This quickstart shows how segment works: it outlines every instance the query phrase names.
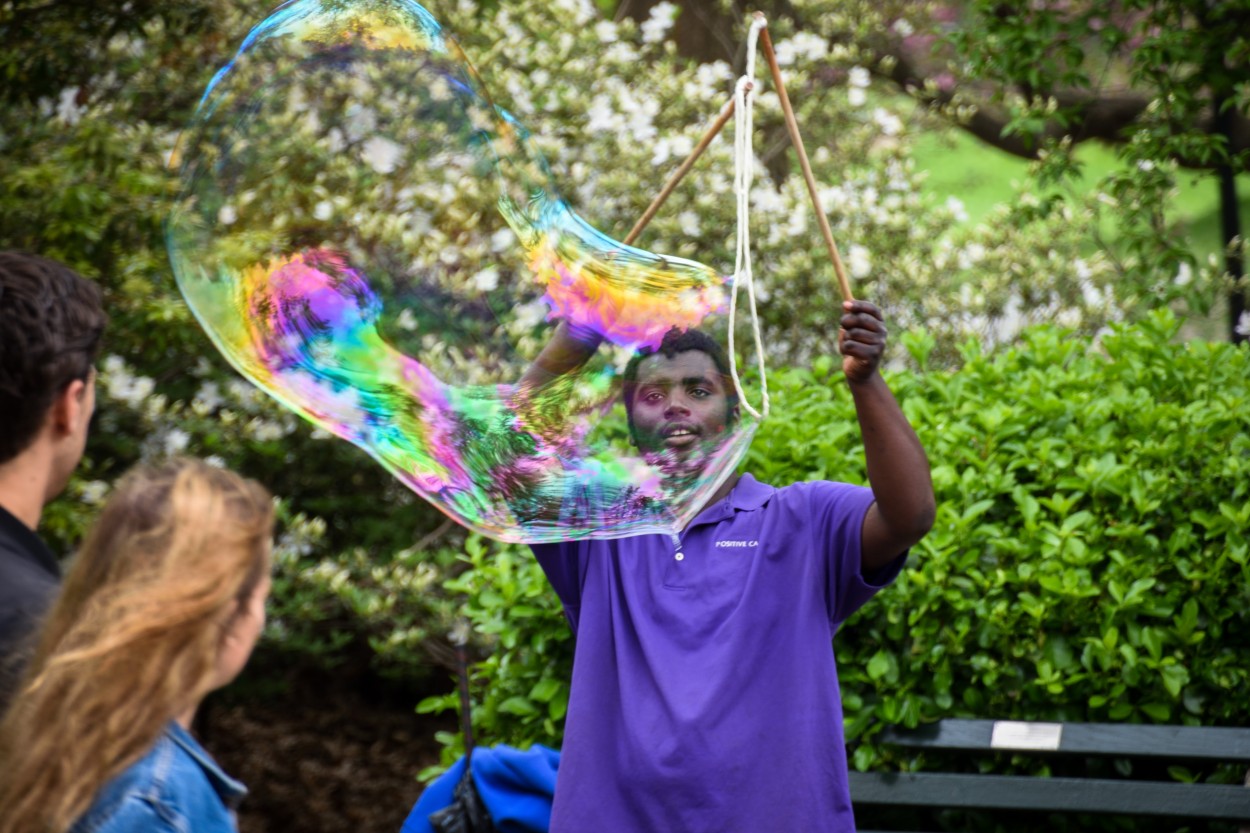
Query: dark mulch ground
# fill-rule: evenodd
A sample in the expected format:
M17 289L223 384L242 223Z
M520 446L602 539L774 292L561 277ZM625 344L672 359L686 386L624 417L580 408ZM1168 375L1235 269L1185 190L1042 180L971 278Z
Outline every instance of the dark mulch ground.
M414 706L424 694L380 691L373 681L338 678L293 681L260 694L232 695L229 700L206 701L196 725L199 737L224 769L250 787L239 813L240 833L397 833L423 787L414 777L421 769L438 761L439 749L434 732L455 729L455 717L416 715Z

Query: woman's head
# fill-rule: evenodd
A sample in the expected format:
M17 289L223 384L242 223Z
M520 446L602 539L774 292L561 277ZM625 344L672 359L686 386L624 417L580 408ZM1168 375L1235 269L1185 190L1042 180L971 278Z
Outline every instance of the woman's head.
M188 696L201 696L227 682L214 673L222 644L231 634L236 617L247 617L254 591L267 585L273 514L271 497L259 484L202 462L185 458L135 469L121 479L87 537L66 580L61 603L55 607L47 625L56 647L44 640L41 646L50 649L49 667L127 646L164 640L170 633L179 632L177 656L169 656L186 676L183 683Z
M273 521L272 498L259 484L196 460L182 459L136 468L120 480L79 551L41 633L38 648L19 693L0 728L0 817L11 818L16 809L39 830L49 823L58 830L83 812L102 783L141 756L169 720L189 715L207 693L229 682L241 670L263 625Z

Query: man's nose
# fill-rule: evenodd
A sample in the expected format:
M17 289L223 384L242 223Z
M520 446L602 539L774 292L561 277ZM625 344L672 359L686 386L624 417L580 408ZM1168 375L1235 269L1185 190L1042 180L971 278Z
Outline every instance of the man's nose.
M684 396L680 392L669 396L668 400L666 404L665 413L666 418L670 418L677 415L690 415L690 410Z

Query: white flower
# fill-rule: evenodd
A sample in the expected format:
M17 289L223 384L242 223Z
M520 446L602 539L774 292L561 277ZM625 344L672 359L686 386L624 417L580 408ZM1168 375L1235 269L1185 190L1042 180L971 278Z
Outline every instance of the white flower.
M951 213L956 221L961 223L967 221L969 217L964 204L960 199L954 196L949 196L946 201L946 207Z
M134 376L119 357L111 356L104 361L105 377L105 393L110 398L124 403L136 409L154 392L155 382L148 377Z
M714 88L733 78L732 67L722 59L708 63L699 65L695 71L696 80L701 85Z
M623 142L651 140L657 133L654 123L654 117L659 114L660 106L658 99L652 98L638 99L626 89L621 96L620 105L621 113L625 118L618 131L619 138Z
M194 410L202 415L213 412L225 404L218 385L210 381L203 384L192 400L192 406Z
M778 64L785 66L794 64L800 58L815 61L825 58L828 53L828 45L824 39L816 35L806 32L798 32L793 37L776 44L775 52Z
M586 111L588 120L586 127L587 132L611 131L615 132L623 122L621 116L617 113L610 100L606 95L600 94L595 97Z
M851 204L850 195L846 189L839 185L835 185L820 189L819 194L821 203L827 210L835 207L848 208Z
M641 24L640 29L642 42L650 44L662 41L671 27L679 11L679 7L667 0L663 0L652 8L649 18Z
M876 108L873 113L873 120L881 129L884 134L888 136L896 136L902 129L902 122L898 117L883 108Z
M961 270L965 270L969 269L984 258L986 252L985 248L982 244L973 242L958 252L958 266Z
M667 138L662 138L653 143L653 154L651 160L651 164L655 166L661 165L667 161L672 154L671 141Z
M678 135L670 139L670 144L671 150L674 156L684 159L692 153L694 148L694 141L691 137L683 135Z
M639 56L638 51L630 42L619 41L609 45L607 49L602 55L602 64L606 66L619 65L627 65L635 63Z
M108 483L98 480L94 480L82 484L79 488L80 497L83 502L91 505L95 505L102 502L109 489Z
M698 236L701 232L700 220L698 214L693 211L684 211L677 217L683 234L692 237Z
M1090 280L1080 280L1080 286L1083 298L1087 306L1096 308L1101 307L1104 301L1102 292Z
M1143 172L1149 172L1155 169L1154 161L1147 159L1142 159L1137 164L1138 169Z
M499 273L497 269L493 267L489 267L480 271L471 278L471 283L477 291L487 292L495 290L498 286L499 282Z
M233 224L237 219L237 211L233 206L226 204L219 209L217 219L220 224L227 226Z
M1184 286L1189 284L1192 279L1192 268L1188 262L1181 262L1175 277L1175 283L1179 286Z
M515 235L510 228L505 227L491 235L490 242L490 248L492 252L501 252L513 245L516 240Z
M597 23L594 27L594 32L601 43L611 43L616 42L619 38L619 32L618 27L613 21L603 20Z
M224 459L218 455L210 455L204 458L205 463L216 468L222 469L226 468L226 463Z
M1082 258L1078 258L1073 261L1074 271L1079 280L1083 282L1088 281L1094 272Z
M905 38L911 36L915 30L911 23L905 19L899 18L891 27L894 32L900 36Z
M870 82L870 73L865 67L855 66L849 70L848 77L848 84L854 88L866 88Z
M1244 338L1250 338L1250 311L1243 311L1240 315L1235 330L1238 335Z
M62 122L71 126L77 124L86 108L79 107L76 102L80 87L74 86L65 88L60 93L56 111L57 118Z
M858 87L852 87L848 92L847 98L849 105L856 107L862 106L866 101L866 95L863 89Z
M314 207L313 214L316 220L323 221L329 220L333 213L333 206L331 202L327 200L322 200Z
M765 183L760 183L752 190L751 197L752 206L754 210L762 214L782 213L786 207L786 203L779 191Z
M404 308L396 319L396 325L401 329L410 332L418 328L418 323L414 315L410 309Z
M271 421L255 418L249 422L248 426L254 439L261 442L266 442L278 440L287 433L281 424Z
M381 136L372 136L362 144L362 156L365 162L376 172L382 174L391 173L396 167L402 152L402 148L394 142Z
M260 400L260 393L257 388L239 379L232 379L227 384L227 391L230 398L246 409L251 409L257 406Z
M872 266L870 254L866 248L858 244L852 244L849 248L847 256L847 264L853 277L860 279L866 278L871 274Z
M162 443L165 455L175 455L181 453L186 449L190 438L188 434L180 429L172 428L164 435Z
M515 307L515 321L518 327L526 330L531 329L543 321L546 316L547 308L541 299Z

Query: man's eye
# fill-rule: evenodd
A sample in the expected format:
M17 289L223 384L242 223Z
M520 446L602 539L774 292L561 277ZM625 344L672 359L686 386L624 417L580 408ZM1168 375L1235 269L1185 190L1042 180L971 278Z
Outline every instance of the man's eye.
M655 402L660 400L663 398L661 394L657 392L652 392L644 395L643 400L649 402Z
M711 395L710 391L702 388L695 388L691 391L691 395L696 398L704 398Z

